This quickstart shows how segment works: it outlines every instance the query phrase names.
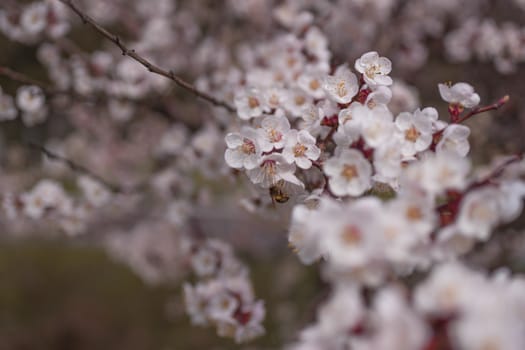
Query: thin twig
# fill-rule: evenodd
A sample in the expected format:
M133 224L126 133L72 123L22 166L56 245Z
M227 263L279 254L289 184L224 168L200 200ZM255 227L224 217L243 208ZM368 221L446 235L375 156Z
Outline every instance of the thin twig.
M191 92L196 96L201 98L216 106L222 107L231 112L235 112L235 108L226 102L218 99L198 89L188 82L177 76L172 70L166 70L155 65L140 55L134 50L128 48L118 36L110 32L98 24L96 21L86 14L70 0L59 0L67 6L79 16L85 24L88 24L98 32L112 42L121 49L123 55L131 58L145 67L148 71L165 77L171 80L181 87Z
M65 95L82 102L91 103L96 103L101 100L105 101L110 98L125 100L131 103L136 107L145 107L160 114L168 120L172 122L182 120L171 114L171 112L161 106L157 106L145 100L132 100L121 96L105 95L95 95L89 96L81 94L72 89L67 89L61 90L43 82L29 77L22 73L18 72L6 67L0 66L0 74L16 82L24 84L34 85L40 87L46 95L50 96L61 95Z
M85 175L97 181L102 184L106 187L112 192L118 194L128 194L139 191L142 186L124 187L118 184L113 183L107 180L103 177L95 173L84 166L77 163L70 159L63 156L57 154L51 151L44 146L39 144L32 141L26 141L27 146L38 151L52 160L64 164L74 172L80 174Z
M464 116L460 118L457 122L457 123L461 123L467 120L473 116L482 113L493 110L497 110L498 109L508 102L510 98L507 94L505 96L501 98L496 102L490 105L482 107L476 108L472 110Z
M43 90L47 91L51 93L56 93L56 89L50 85L35 79L29 77L24 74L3 66L0 66L0 74L14 81L29 85L34 85L39 87Z

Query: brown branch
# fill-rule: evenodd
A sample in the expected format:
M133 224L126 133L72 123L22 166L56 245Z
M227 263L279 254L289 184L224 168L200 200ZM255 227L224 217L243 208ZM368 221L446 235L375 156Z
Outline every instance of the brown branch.
M29 85L34 85L40 87L41 89L51 93L57 93L56 89L50 85L35 79L29 77L24 74L3 66L0 66L0 74L14 81Z
M161 105L157 106L147 101L128 99L120 96L108 95L110 96L102 95L95 95L89 96L81 94L72 89L62 90L54 87L41 81L31 78L22 73L18 72L6 67L0 66L0 74L16 82L24 84L34 85L40 87L46 95L52 96L57 95L65 95L71 98L76 99L82 102L91 103L96 103L101 100L107 100L108 98L121 99L131 102L136 107L144 107L156 112L163 116L166 119L171 122L180 121L180 119L175 116L169 111Z
M144 66L148 71L165 77L171 80L180 87L184 88L192 93L196 96L201 98L216 106L224 108L231 112L236 112L235 108L225 101L220 100L197 88L188 82L177 76L172 70L166 70L155 65L140 55L134 50L128 48L118 36L110 32L98 24L96 21L86 14L70 0L59 0L67 6L80 17L84 24L88 24L98 32L119 47L123 55L129 57Z
M493 110L497 110L498 109L508 102L510 98L507 94L505 96L501 98L496 102L490 105L482 107L476 108L472 110L464 116L458 119L457 123L461 123L467 120L473 116L482 113Z
M113 183L107 180L103 177L95 173L84 166L77 163L68 158L57 154L51 151L42 145L31 141L26 141L27 146L38 151L50 159L61 163L67 166L71 170L76 173L87 176L97 181L102 184L106 187L112 192L116 194L129 194L137 192L141 190L145 186L143 185L136 186L130 187L124 187L118 184Z

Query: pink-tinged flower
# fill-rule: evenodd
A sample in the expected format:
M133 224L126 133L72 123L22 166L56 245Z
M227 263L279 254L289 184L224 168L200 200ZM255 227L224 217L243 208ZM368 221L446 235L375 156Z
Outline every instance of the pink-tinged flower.
M368 198L358 200L345 206L339 206L338 210L331 213L324 218L318 218L320 222L314 225L325 224L319 239L320 241L321 250L334 271L348 271L354 269L364 269L370 265L380 254L384 247L382 237L378 233L379 228L377 218L382 208L380 200L373 197L366 197Z
M447 126L443 132L442 137L436 147L436 152L449 152L457 154L460 156L465 157L468 153L470 149L470 145L468 139L470 134L470 130L467 126L456 124L452 124Z
M441 265L434 269L426 281L418 286L415 293L415 305L419 311L429 315L450 315L460 310L463 303L469 296L469 288L471 283L475 282L475 277L464 266L457 263L450 263Z
M327 160L323 166L323 170L329 178L329 186L333 193L338 196L344 196L349 195L354 196L358 196L362 194L371 187L371 182L372 168L368 160L358 151L354 149L345 149L340 153L338 157L334 157Z
M311 97L316 99L320 99L324 98L326 94L323 88L323 82L322 77L321 79L322 74L318 72L306 72L299 76L297 83L300 89L301 89Z
M355 68L358 72L363 74L363 77L366 83L371 87L392 85L393 81L388 75L392 71L392 66L391 62L388 58L384 57L380 57L378 53L374 51L363 54L355 63Z
M323 128L321 125L321 121L324 116L323 110L318 106L310 104L304 108L301 114L302 121L300 124L301 129L307 130L307 131L314 136L318 136L321 132Z
M498 198L503 194L498 189L490 187L469 192L462 201L457 221L457 228L462 234L484 240L488 239L493 228L499 223L501 216L501 209L498 202Z
M392 186L401 172L402 167L401 167L403 158L401 152L401 145L400 141L396 139L393 139L388 142L382 144L375 149L373 162L375 171L374 179L380 181L389 183Z
M295 164L289 164L281 154L273 153L262 158L260 165L252 169L247 172L249 179L255 184L259 184L264 188L268 188L274 185L281 180L297 185L304 188L304 184L295 176L295 171L296 169Z
M225 152L225 160L229 167L239 169L244 168L249 170L255 168L260 164L262 151L259 145L257 132L251 128L247 127L242 129L240 133L236 132L227 134L225 140L228 148Z
M316 139L305 130L298 131L296 130L291 130L288 134L286 144L282 154L286 161L290 163L296 162L297 166L303 169L309 169L312 165L312 160L316 160L319 158L321 151L316 145Z
M85 176L81 176L78 180L78 184L83 193L90 205L94 207L100 207L108 203L111 198L111 194L109 190L105 186L99 182L89 177Z
M254 88L250 89L242 89L235 94L234 102L237 109L237 113L239 117L244 120L248 120L252 118L261 116L265 112L269 110L265 103L265 99L262 93L258 90Z
M282 149L286 142L286 138L290 130L290 124L288 120L283 113L279 113L275 115L268 116L263 119L261 124L261 128L257 129L259 146L260 145L263 152L269 152L273 149Z
M335 75L327 76L324 81L323 87L329 97L337 103L346 104L351 102L353 97L357 94L359 87L357 78L347 67L343 65L338 67L334 74Z
M388 109L378 108L371 110L366 107L360 110L364 112L361 118L361 133L368 146L375 148L389 141L392 137L394 129L393 117Z
M426 113L429 109L427 108L422 111L418 109L413 113L404 112L398 115L395 121L395 124L397 128L397 134L401 142L401 151L404 157L409 157L413 156L417 153L426 150L432 142L433 132L433 127L434 117L438 115ZM432 107L431 110L436 111Z
M370 349L407 350L416 350L424 348L431 331L419 313L415 311L407 299L405 290L398 287L390 286L381 289L375 297L371 318L377 331L364 343L369 345L363 348Z
M349 106L347 108L341 109L338 115L338 131L343 133L349 138L349 142L357 141L361 133L361 129L362 123L364 119L368 118L371 113L369 109L358 102L354 102Z
M36 2L38 3L33 3L26 7L23 11L20 18L20 23L21 27L27 34L31 35L35 35L39 33L44 30L48 22L47 21L48 12L49 10L47 5L43 2Z
M29 113L37 113L43 110L45 106L45 98L42 89L36 86L23 86L18 89L16 99L18 107L24 112Z
M378 108L387 108L386 105L391 101L392 97L392 90L385 86L378 86L377 89L368 94L365 103L366 106L371 109Z
M311 209L304 205L298 205L293 208L291 216L291 222L289 230L288 239L289 244L294 250L303 264L307 264L308 265L319 259L322 256L319 244L319 235L313 226L309 224L313 213L315 212Z
M30 192L22 194L20 199L24 207L24 213L29 217L33 219L39 219L45 214L46 210L56 209L60 212L65 208L71 206L71 200L66 194L61 185L54 181L50 180L40 180Z
M475 92L473 87L469 84L460 82L455 84L451 86L444 84L439 84L438 86L440 94L443 100L452 104L456 104L461 106L465 108L470 108L474 107L478 105L480 101L480 96Z
M430 195L434 196L444 193L446 189L461 190L467 186L467 176L470 171L470 162L466 159L455 154L444 152L443 153L429 154L424 158L409 165L402 173L401 180L402 186L409 188L421 188Z

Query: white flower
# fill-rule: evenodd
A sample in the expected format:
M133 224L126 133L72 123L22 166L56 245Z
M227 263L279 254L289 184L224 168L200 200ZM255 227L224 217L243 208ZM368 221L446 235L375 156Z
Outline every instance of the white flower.
M206 284L199 283L194 287L187 283L185 283L183 287L184 299L186 311L190 317L192 325L199 325L203 326L208 324L207 315L207 308L208 300L211 296L210 291Z
M43 2L39 2L37 3L33 3L25 8L22 13L20 19L20 23L21 27L27 34L31 35L35 35L44 30L47 24L48 6Z
M290 130L290 124L288 120L283 113L280 113L275 115L265 117L262 121L261 128L257 129L257 132L259 136L258 141L261 148L263 152L269 152L273 149L282 149L286 141L286 138Z
M42 217L46 210L55 209L61 210L70 206L70 201L63 189L58 183L50 180L42 180L28 193L22 194L20 198L24 206L24 213L29 217L33 219L38 219Z
M358 140L361 133L363 120L369 117L371 113L369 109L358 102L354 102L349 106L341 110L338 115L338 120L339 124L338 131L342 133L348 137L348 142L350 143Z
M403 171L402 184L408 188L416 186L421 188L431 195L437 195L442 193L447 189L463 190L467 184L467 176L470 170L470 163L467 159L454 154L443 152L444 153L428 154L426 158L411 164Z
M447 126L443 132L442 137L436 147L436 152L442 152L444 151L458 154L460 156L465 157L468 153L470 149L470 145L468 139L470 134L470 130L467 126L456 124L452 124Z
M329 97L338 103L347 104L351 102L353 97L357 94L359 87L357 78L347 67L343 65L338 67L333 76L327 76L324 81L323 86Z
M93 207L100 207L108 203L111 198L111 194L106 187L97 181L89 177L85 176L81 176L78 180L78 184L87 200Z
M340 334L352 329L361 321L364 316L365 310L358 286L347 284L338 284L327 302L320 307L318 314L318 322L317 326L323 335L329 337L336 337Z
M470 271L463 266L457 263L448 263L435 268L425 282L418 286L415 293L415 305L420 311L430 315L450 315L460 310L462 302L471 296L469 292L470 284L475 282L475 278Z
M392 90L385 86L378 86L377 89L368 94L366 99L365 104L368 108L373 109L380 106L387 109L386 105L391 101L392 97Z
M243 319L241 323L236 318L230 318L229 320L223 319L217 323L217 335L228 337L233 337L237 343L241 343L249 341L261 335L265 332L262 322L265 316L265 309L262 301L258 301L251 305L247 305L243 306L240 312L246 320Z
M225 160L229 167L240 169L244 167L249 170L259 166L262 152L258 142L259 137L257 133L253 128L246 127L241 130L241 133L230 133L226 135L225 140L228 148L225 152Z
M345 272L352 269L365 268L378 256L383 247L381 237L378 233L377 218L382 208L380 200L373 197L368 197L359 200L344 207L342 205L338 210L334 210L316 225L324 224L324 229L319 237L321 250L331 266L337 270Z
M430 334L429 330L421 316L413 309L406 299L404 291L399 288L391 287L387 287L380 290L375 298L372 317L378 332L372 335L371 343L369 349L394 350L418 350L424 348L427 340Z
M218 322L222 320L226 320L231 319L233 314L239 305L239 301L230 293L228 291L224 291L217 294L213 295L209 301L207 308L207 312L212 320Z
M371 180L372 168L368 160L364 158L361 152L354 149L346 149L341 152L339 156L328 159L323 166L323 170L329 178L329 182L330 188L335 195L340 196L344 196L349 195L354 196L358 196L362 194L371 187Z
M473 87L469 84L460 82L453 85L454 86L449 86L445 84L438 84L440 94L443 100L452 104L457 104L461 106L466 108L470 108L474 107L478 105L480 101L480 96L475 92Z
M501 219L506 222L509 222L519 217L522 212L523 208L523 200L525 196L525 182L519 181L506 181L501 183L500 186L501 195L499 197L499 203L501 210Z
M457 227L462 234L478 238L482 240L488 239L492 228L494 228L499 221L500 217L500 209L498 199L502 194L495 188L489 187L469 192L462 200L457 220Z
M374 150L374 167L376 175L380 175L383 179L394 179L400 174L402 161L401 146L400 141L396 139L393 139L380 145Z
M70 236L75 236L81 234L85 232L87 228L87 221L89 212L85 205L81 205L75 206L71 205L66 207L62 212L59 221L61 228L64 232Z
M301 129L304 129L314 136L316 136L320 134L323 128L320 124L323 116L323 112L321 108L315 105L310 104L304 108L300 116L303 122L300 125Z
M194 271L198 276L202 277L211 276L217 269L219 265L219 256L215 251L204 246L199 248L191 257L191 265Z
M268 107L272 109L276 109L283 108L287 97L286 90L283 89L278 87L274 87L266 89L264 91L265 102Z
M328 62L330 58L331 54L328 48L328 41L326 37L322 31L318 27L314 27L314 26L309 28L305 35L304 41L305 47L309 54L315 56L318 60Z
M410 228L410 233L414 236L413 239L420 240L424 240L428 239L434 228L437 221L437 217L434 208L434 203L431 198L418 192L404 191L406 192L400 192L396 198L387 203L388 208L393 212L393 214L402 218L407 222Z
M404 112L398 115L395 121L395 124L397 128L401 142L402 142L401 151L404 157L410 157L419 152L426 150L432 142L433 132L432 124L433 120L426 112L429 108L427 108L422 111L418 109L413 113ZM437 113L430 114L437 116ZM431 110L436 111L432 107Z
M297 83L300 88L305 92L312 97L316 99L321 99L325 97L325 92L322 87L323 82L320 73L311 72L313 73L305 73L299 76Z
M365 81L369 86L373 88L382 85L387 86L392 84L392 79L388 75L391 71L392 67L391 62L388 58L384 57L380 57L377 52L374 51L363 54L355 63L355 68L358 72L362 73Z
M293 208L291 218L291 222L289 230L288 241L290 245L297 254L302 263L307 265L312 263L321 257L321 253L319 245L319 237L316 230L313 227L313 225L309 225L309 220L315 212L304 205L298 205Z
M305 130L297 131L298 130L293 130L288 133L285 147L282 153L287 162L291 163L296 162L297 166L303 169L309 169L312 165L312 160L317 160L321 154L320 150L316 145L316 139Z
M263 113L268 111L265 101L264 97L255 87L250 89L240 89L235 95L234 101L237 111L239 117L244 120L248 120L252 118L261 116Z
M42 89L36 86L23 86L18 89L16 99L18 107L24 112L29 113L36 113L41 111L44 107L45 100L44 95Z
M17 114L17 110L13 101L12 97L8 95L2 95L0 91L0 121L12 120L16 118Z
M301 116L305 107L311 104L311 97L306 94L300 89L292 89L287 91L285 95L284 103L284 107L292 116L299 117Z
M365 107L365 109L359 109L364 112L361 118L361 132L364 139L368 146L375 148L385 143L392 138L392 136L394 129L393 117L388 109L378 108L371 110Z
M274 153L269 155L264 156L259 166L247 172L249 179L255 184L260 184L263 188L268 188L277 183L278 181L283 180L304 188L304 184L295 176L295 164L289 164L281 154Z

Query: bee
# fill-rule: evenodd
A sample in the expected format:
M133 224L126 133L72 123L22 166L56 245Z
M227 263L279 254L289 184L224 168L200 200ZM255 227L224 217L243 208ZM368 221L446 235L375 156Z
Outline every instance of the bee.
M286 193L284 189L285 182L284 180L280 180L277 182L269 188L269 194L271 198L273 203L277 202L278 203L286 203L290 198L289 194Z

